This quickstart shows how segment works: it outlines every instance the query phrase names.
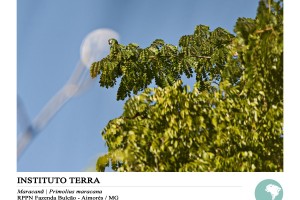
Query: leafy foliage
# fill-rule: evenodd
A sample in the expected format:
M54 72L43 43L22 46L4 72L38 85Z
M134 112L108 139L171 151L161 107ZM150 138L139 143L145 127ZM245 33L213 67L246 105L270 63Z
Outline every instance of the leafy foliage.
M149 86L153 79L158 87L164 87L172 85L178 80L180 80L182 73L190 78L195 70L197 81L202 82L215 79L220 79L220 71L225 65L228 52L227 44L230 44L234 36L220 27L211 32L209 31L209 27L202 25L196 27L193 35L186 35L182 37L179 42L179 47L170 44L166 44L163 40L159 39L155 40L149 47L142 49L136 44L131 43L127 46L120 45L115 39L110 39L110 54L105 58L98 62L93 63L91 67L91 76L95 77L100 73L100 87L113 87L116 83L117 78L121 78L121 82L117 94L117 100L124 99L131 96L132 91L135 95Z
M110 40L111 46L111 52L106 58L93 64L91 70L91 76L96 77L99 73L101 86L110 87L115 86L117 78L121 77L121 81L116 99L123 99L141 91L143 92L130 98L125 102L123 114L118 118L111 120L105 128L102 133L108 147L108 153L99 158L97 164L97 170L102 171L111 164L112 168L117 171L283 171L283 103L283 8L282 1L274 2L269 0L270 4L265 1L260 1L255 19L238 18L235 28L236 37L220 28L210 32L208 27L201 25L196 27L194 34L181 37L178 47L169 44L165 44L163 40L156 40L148 47L143 49L132 43L127 46L120 45L116 40ZM181 77L184 73L188 78L196 74L196 83L192 90L182 83ZM154 88L147 88L153 79L158 87Z

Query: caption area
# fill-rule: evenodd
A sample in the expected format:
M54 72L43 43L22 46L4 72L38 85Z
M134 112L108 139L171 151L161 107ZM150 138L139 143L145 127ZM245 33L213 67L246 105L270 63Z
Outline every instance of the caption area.
M208 196L210 200L218 200L224 198L234 200L240 200L243 195L243 186L232 184L231 179L226 179L226 181L212 181L209 179L197 178L197 174L155 174L145 173L141 174L135 173L108 173L97 175L99 177L66 177L62 176L54 177L41 177L31 176L17 177L17 189L16 194L18 200L121 200L154 200L162 200L169 199L173 200L192 199L197 199Z
M99 178L95 177L17 177L18 190L17 191L17 199L20 200L117 200L119 199L118 195L104 195L102 189L99 189L101 185ZM94 189L90 189L91 186Z

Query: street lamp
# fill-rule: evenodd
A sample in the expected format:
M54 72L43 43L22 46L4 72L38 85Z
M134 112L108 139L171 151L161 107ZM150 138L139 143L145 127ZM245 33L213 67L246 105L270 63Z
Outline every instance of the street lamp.
M82 42L80 49L80 59L74 71L64 86L52 97L35 118L25 129L24 133L20 135L18 139L17 146L17 154L18 160L36 136L40 133L59 110L73 97L80 94L91 86L92 80L89 75L89 69L92 63L99 60L105 56L109 53L109 49L108 40L112 38L119 39L119 35L114 31L110 29L103 28L101 29L97 29L91 32L86 36Z

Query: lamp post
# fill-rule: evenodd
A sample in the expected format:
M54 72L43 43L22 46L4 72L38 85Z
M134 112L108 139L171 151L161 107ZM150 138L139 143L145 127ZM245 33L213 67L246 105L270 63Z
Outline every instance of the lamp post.
M24 132L19 136L17 144L17 154L18 160L27 148L36 136L41 133L41 132L49 122L62 107L73 97L80 94L91 86L92 80L89 75L89 68L93 62L98 61L109 53L109 49L108 40L112 38L119 39L119 35L114 31L110 29L106 29L97 29L91 32L86 36L82 42L80 49L80 59L68 81L66 83L48 102L39 113L31 123L26 127Z

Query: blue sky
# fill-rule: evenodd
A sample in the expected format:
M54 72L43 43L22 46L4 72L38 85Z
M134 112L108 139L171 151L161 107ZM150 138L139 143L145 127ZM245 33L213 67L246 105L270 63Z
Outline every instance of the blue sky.
M217 0L204 1L200 0L147 0L143 1L135 0L75 0L71 1L61 0L44 0L40 1L28 0L17 0L17 94L21 98L29 120L33 120L47 102L67 81L80 59L80 45L87 34L98 28L109 28L117 32L120 36L120 43L127 44L132 42L137 43L142 47L146 47L154 40L158 38L165 40L165 42L177 45L180 36L193 33L195 26L201 24L208 25L212 30L218 27L222 27L233 33L233 28L238 17L255 17L258 1L240 0L229 0L225 1ZM71 172L84 171L95 166L95 162L98 156L107 151L100 132L110 120L121 115L124 102L116 100L116 88L107 89L98 87L98 80L95 80L91 88L87 91L69 101L55 116L45 128L33 141L28 148L17 162L17 171L50 172L66 171Z

